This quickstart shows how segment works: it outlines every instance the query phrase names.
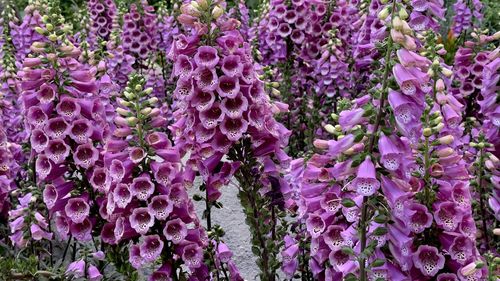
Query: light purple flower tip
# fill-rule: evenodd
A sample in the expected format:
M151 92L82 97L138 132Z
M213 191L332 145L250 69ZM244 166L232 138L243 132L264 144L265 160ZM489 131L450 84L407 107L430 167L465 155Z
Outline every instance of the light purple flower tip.
M34 129L31 134L30 139L31 147L38 153L42 153L40 152L44 151L48 144L49 140L48 136L42 130L38 129Z
M79 241L90 241L92 237L91 234L92 229L92 225L91 221L87 218L80 223L71 223L70 230L73 237Z
M226 98L222 100L221 107L223 113L228 117L234 119L242 117L243 113L247 111L248 107L248 102L247 98L240 94L239 94L232 98Z
M238 93L240 92L240 88L239 79L235 77L231 77L227 76L223 75L225 76L220 77L218 82L217 91L218 92L220 96L225 97L231 98L235 98Z
M220 126L221 133L225 135L229 140L234 141L238 141L247 130L248 126L248 122L244 119L235 119L225 118L222 122Z
M134 268L139 269L144 263L144 259L141 257L140 252L140 246L138 245L132 245L129 250L129 261Z
M65 96L60 100L56 107L56 110L60 116L69 121L74 119L79 116L80 116L80 112L81 108L79 104L73 98Z
M359 194L365 196L370 196L374 194L380 186L380 182L377 180L376 176L375 167L371 160L370 156L367 156L360 166L359 166L356 178L353 180L352 184Z
M405 204L404 212L406 224L410 228L412 232L417 233L422 233L424 230L432 225L432 215L428 211L426 206L413 202L408 202L408 200Z
M140 207L142 208L138 208L134 209L130 217L129 218L130 224L133 229L140 234L146 234L150 228L154 225L154 216L150 211L149 209L145 207Z
M28 109L27 115L27 119L28 123L37 128L40 128L44 126L48 120L48 118L46 114L42 108L38 106L33 106Z
M160 255L163 249L164 244L165 243L161 240L159 235L149 235L143 237L143 241L140 245L140 254L142 258L143 258L145 262L152 262L156 260Z
M99 155L98 150L90 143L86 143L88 144L83 144L78 146L73 156L75 163L76 164L85 169L87 169L94 165L95 163L98 159Z
M87 203L83 198L73 198L69 199L65 206L65 211L66 215L70 218L72 222L77 223L81 223L88 217L90 209L90 207Z
M181 219L177 218L167 222L163 231L163 233L167 239L172 241L175 244L179 244L187 235L187 228L185 224Z
M415 267L419 269L425 276L431 277L436 275L438 271L444 267L445 260L444 256L440 254L437 248L430 246L424 245L420 245L417 250L413 255L413 260Z
M215 101L215 96L213 92L209 92L199 91L200 90L196 91L191 101L191 105L195 107L198 111L202 112L207 110L212 107Z
M103 277L99 270L96 266L92 265L90 265L87 272L88 272L88 277L90 281L98 281L102 279Z
M236 77L241 75L243 70L243 64L240 62L241 60L240 56L234 55L230 55L223 58L221 69L226 76L232 77Z
M194 59L197 65L200 66L208 68L214 68L217 64L219 62L219 58L216 49L210 46L203 46L199 47L197 52L194 57Z
M173 210L173 205L169 200L167 195L157 195L151 199L151 201L148 206L150 210L158 220L165 220Z
M87 119L81 118L83 119L74 120L71 125L71 127L69 130L69 135L73 140L79 144L83 144L88 142L93 133L93 129L91 124Z
M133 179L133 181L130 187L130 190L134 196L138 198L139 200L144 201L148 199L154 192L155 191L155 187L148 175L143 175L141 176Z
M194 269L198 268L202 265L203 257L203 251L201 247L194 243L192 243L184 247L182 255L182 258L185 263L190 269Z
M52 139L54 140L50 140L45 151L45 153L50 160L57 164L62 163L69 154L70 153L70 149L68 145L61 139Z

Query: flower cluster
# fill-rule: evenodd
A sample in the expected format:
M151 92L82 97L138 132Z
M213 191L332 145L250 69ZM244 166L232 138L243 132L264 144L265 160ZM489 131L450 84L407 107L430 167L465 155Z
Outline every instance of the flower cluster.
M121 36L122 40L122 45L126 54L132 55L139 60L145 60L155 53L158 44L156 36L157 22L153 7L148 4L146 0L142 0L139 5L135 4L135 3L130 6L129 12L123 15L123 32Z
M97 89L93 69L88 68L77 60L81 52L68 41L60 18L44 18L45 28L37 27L37 32L46 36L50 42L35 42L31 48L36 57L27 57L23 63L24 68L20 74L22 95L26 117L26 127L30 135L31 159L34 163L36 174L35 184L43 188L43 201L49 211L49 219L55 219L57 232L61 238L66 238L70 235L78 241L89 241L95 220L91 215L90 208L98 208L95 192L99 190L87 189L94 176L97 162L103 160L99 152L107 133L107 127L102 105L96 95Z
M144 88L146 81L143 77L134 74L130 78L122 97L118 102L117 115L114 120L117 128L113 133L114 137L107 142L104 154L104 167L95 171L93 178L94 187L105 191L107 200L103 205L101 214L107 221L102 228L101 237L105 243L113 245L127 243L131 238L134 242L129 249L129 262L135 269L157 261L164 251L171 254L162 260L163 266L152 275L153 280L169 277L176 273L180 265L171 258L181 260L193 273L203 267L203 248L206 247L208 238L200 225L193 208L193 202L189 199L186 189L193 179L183 171L178 147L173 147L166 134L156 130L165 126L166 120L156 106L158 99L151 96L152 88Z
M489 1L457 0L447 4L441 0L290 0L250 1L198 0L192 1L92 0L76 5L60 0L0 0L0 275L10 280L139 280L240 281L251 278L238 270L240 253L231 251L222 220L215 216L228 211L225 201L237 195L250 236L247 250L255 255L258 279L269 281L281 279L366 281L393 280L431 280L444 281L495 280L499 279L500 193L500 83L500 32L492 21L495 5Z
M455 36L457 36L468 30L472 28L475 22L476 21L480 21L482 18L482 9L483 5L482 5L481 1L477 0L469 1L457 0L453 5L454 14L452 30Z
M89 32L89 42L94 49L99 42L98 38L104 41L108 41L111 36L113 22L115 19L117 13L117 9L113 0L93 0L88 2L88 8L90 15L90 20L91 24Z
M269 253L269 249L276 241L265 241L270 229L270 222L264 222L266 207L255 204L267 204L268 200L279 202L279 196L262 199L260 194L280 192L287 185L280 179L281 165L286 166L289 158L282 149L286 144L289 131L274 119L273 114L281 111L277 104L272 104L265 90L264 84L258 77L249 45L238 30L239 22L223 14L222 7L215 4L209 5L204 1L199 1L195 4L186 4L181 7L182 14L177 19L187 27L196 31L195 35L189 36L182 34L174 42L168 55L174 62L173 74L178 78L174 95L177 107L173 117L178 121L172 125L176 143L191 153L188 160L192 165L194 171L198 171L203 178L206 195L205 199L213 203L220 195L219 188L228 183L233 173L242 186L241 196L242 202L247 210L248 221L252 228L256 229L254 237L262 254L263 279L275 275L270 263L273 253ZM221 161L226 154L230 162Z
M20 163L20 154L22 153L21 148L18 144L13 143L8 140L5 132L0 126L0 217L5 218L11 206L10 198L11 192L13 192L17 187L15 180L21 168L18 163Z

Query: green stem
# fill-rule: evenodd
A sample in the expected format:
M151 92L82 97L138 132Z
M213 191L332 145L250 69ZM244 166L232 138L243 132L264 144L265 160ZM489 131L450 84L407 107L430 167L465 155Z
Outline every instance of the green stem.
M484 159L484 152L483 148L480 148L480 154L478 172L478 176L477 180L478 184L479 198L482 226L482 230L486 246L487 251L491 251L489 239L489 234L487 226L487 217L485 204L484 199L484 195L488 194L487 193L482 183L483 181L483 164L485 160Z
M391 69L390 59L392 54L393 45L393 41L391 36L389 36L388 39L387 49L385 59L385 68L384 72L382 88L381 93L381 98L375 123L375 126L369 142L368 153L371 154L374 149L378 131L384 116L384 110L386 99L387 99L388 83L389 74ZM361 216L359 225L361 230L360 237L360 252L361 254L359 259L360 269L360 281L367 281L367 275L365 263L366 263L366 258L363 252L366 248L367 244L368 204L368 197L364 196L361 208ZM394 13L396 6L396 1L394 0L392 7L392 14L394 17Z

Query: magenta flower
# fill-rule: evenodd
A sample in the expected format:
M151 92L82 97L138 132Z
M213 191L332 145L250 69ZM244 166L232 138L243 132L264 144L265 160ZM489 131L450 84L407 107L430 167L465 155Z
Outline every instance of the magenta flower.
M132 228L140 234L146 234L150 228L154 225L154 216L148 208L135 208L132 212L131 216L129 218L130 224Z
M163 233L167 239L172 241L175 245L181 242L187 235L187 228L184 222L178 218L174 219L167 222L163 231Z
M76 164L85 169L86 169L93 165L97 161L98 157L98 151L92 144L88 143L86 143L78 146L73 156L75 163Z
M152 262L156 260L160 255L163 249L164 242L163 244L163 242L158 235L150 235L148 236L144 236L143 239L142 243L140 245L140 255L146 263L147 262Z
M188 267L192 270L197 268L201 266L202 264L203 257L203 253L202 248L197 245L198 244L191 243L184 247L182 255L182 258Z
M428 212L426 207L422 204L406 202L404 210L405 221L408 227L415 233L422 233L424 230L432 225L432 215Z
M158 220L165 220L170 214L173 210L173 204L169 201L168 196L164 195L157 195L151 199L151 201L148 206L150 210Z
M358 171L356 177L351 184L357 191L359 195L366 196L370 196L374 194L380 186L380 182L376 178L375 167L368 155L358 168Z
M151 180L148 175L144 175L137 178L134 178L132 183L130 186L130 190L133 196L137 197L140 201L145 201L153 194L155 189L154 185L151 181Z
M412 258L416 268L417 268L426 276L431 276L431 277L436 275L438 271L444 267L445 260L444 256L440 254L437 248L425 245L421 245L414 254Z
M210 68L214 68L217 64L219 62L219 58L216 49L210 46L200 46L197 51L197 52L194 57L194 60L198 66L203 67Z
M90 208L90 207L85 201L83 198L73 198L69 199L65 207L65 212L72 222L77 223L81 223L85 220L86 220L89 214Z

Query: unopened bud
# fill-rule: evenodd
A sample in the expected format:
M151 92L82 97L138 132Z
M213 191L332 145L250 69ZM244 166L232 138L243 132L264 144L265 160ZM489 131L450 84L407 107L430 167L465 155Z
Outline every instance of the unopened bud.
M328 133L333 134L335 133L335 128L334 126L330 124L326 124L324 127L324 128Z
M197 0L198 6L203 10L207 9L209 6L208 7L208 2L205 0Z
M137 124L138 120L136 117L132 116L127 118L126 119L129 126L135 126Z
M145 115L147 116L148 115L151 113L152 109L151 107L146 107L144 108L140 111L140 112Z
M385 8L381 10L378 14L378 18L381 20L386 20L389 15L389 7L385 7Z
M402 22L403 26L402 31L404 32L402 33L406 35L410 35L414 32L413 31L409 25L408 22L407 22L403 20Z
M338 121L339 117L337 114L333 113L329 116L333 119L331 120Z
M280 96L281 92L277 89L275 88L274 87L271 91L274 96Z
M399 11L399 17L404 20L406 20L408 17L409 16L406 10L407 9L401 8Z
M49 35L48 38L49 40L53 42L57 41L58 38L57 38L56 34L53 34L53 33Z
M500 162L500 159L494 155L492 154L491 154L488 156L491 161L496 164L496 163Z
M129 110L122 108L118 107L116 110L119 115L124 116L126 117L131 115L131 112Z
M54 26L51 24L49 23L45 25L45 28L48 29L46 30L50 32L54 30Z
M157 97L153 97L149 99L148 98L148 103L152 105L156 104L159 101Z
M460 271L460 273L464 276L469 276L473 274L477 271L476 264L477 263L473 262L463 267Z
M42 35L43 35L47 32L42 28L37 26L37 27L34 28L34 30L38 33Z
M224 10L218 6L215 6L212 11L211 14L214 19L218 19L224 12Z
M497 228L493 229L493 234L497 236L500 236L500 228Z
M436 83L436 90L440 92L444 91L445 89L445 85L443 80L442 79L438 79Z
M497 32L492 35L493 40L500 40L500 31Z
M445 127L444 123L440 123L434 127L433 128L433 129L435 132L439 132Z
M452 135L448 135L443 137L442 137L438 139L439 143L443 145L449 145L454 142L454 137Z
M477 145L477 147L481 149L485 147L485 144L483 142L479 142Z
M149 114L147 115L152 118L157 116L160 115L161 111L159 108L153 108Z
M325 150L329 148L328 141L319 139L316 139L315 141L314 139L313 146L319 149Z
M201 10L201 8L197 2L195 1L191 1L190 5L192 5L190 6L197 10Z
M117 99L118 104L125 107L129 107L131 104L130 102L123 100L125 99L118 98L120 99Z
M401 17L396 16L392 21L393 28L399 31L402 31L403 27L403 23L401 19L399 18Z
M139 84L137 85L136 85L134 89L136 89L134 90L138 92L142 90L142 86Z
M441 149L436 152L437 156L441 158L447 157L453 154L454 152L454 150L452 148L449 147Z
M444 75L449 78L450 77L453 75L453 71L449 69L443 67L441 70L441 71L443 74Z
M271 82L271 87L276 88L278 88L280 86L279 82Z
M485 166L488 170L493 171L496 169L495 165L492 161L488 159L488 160L485 161Z
M473 142L471 142L470 141L469 146L473 148L477 147L477 143Z
M424 128L423 133L424 136L426 137L430 137L432 135L432 131L431 128Z
M145 89L144 92L147 96L148 95L152 93L153 92L153 88L152 87L148 87L150 88Z
M126 91L125 90L124 95L127 99L131 100L135 99L136 95L135 94L131 92Z

